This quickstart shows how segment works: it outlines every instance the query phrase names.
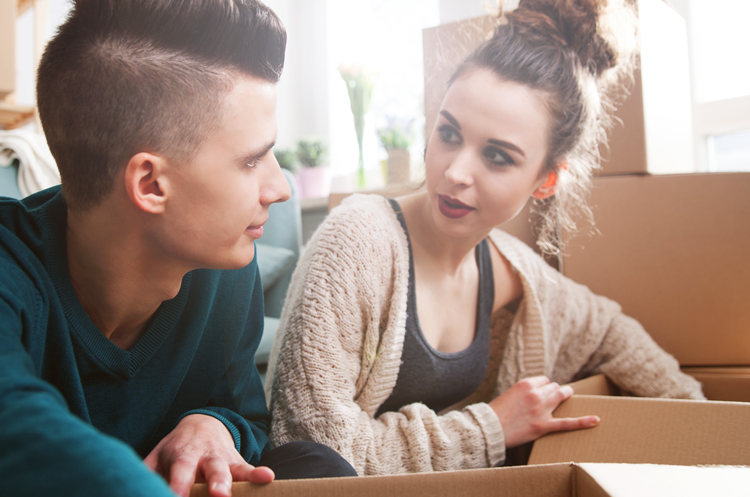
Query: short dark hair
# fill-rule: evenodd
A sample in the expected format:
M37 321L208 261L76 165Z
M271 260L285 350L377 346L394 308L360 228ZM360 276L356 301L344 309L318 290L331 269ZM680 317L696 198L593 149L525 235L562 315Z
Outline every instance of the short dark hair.
M71 13L47 47L40 63L37 81L37 100L40 117L49 146L61 172L63 193L70 209L83 210L96 206L113 188L115 177L131 157L141 151L160 153L174 160L187 161L221 120L221 100L232 87L232 77L237 74L253 76L273 83L277 82L283 69L287 32L274 12L258 0L75 0Z

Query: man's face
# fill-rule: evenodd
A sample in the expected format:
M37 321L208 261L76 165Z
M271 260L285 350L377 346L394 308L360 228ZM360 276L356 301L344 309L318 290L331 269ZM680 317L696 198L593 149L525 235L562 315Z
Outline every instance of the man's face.
M268 208L272 203L286 201L290 196L290 188L272 152L277 133L276 118L276 91L273 83L246 76L234 77L234 88L224 97L221 122L200 147L191 164L171 164L169 174L171 190L159 236L162 248L191 267L199 268L232 269L244 267L254 258L254 242L262 236L264 223L268 220Z

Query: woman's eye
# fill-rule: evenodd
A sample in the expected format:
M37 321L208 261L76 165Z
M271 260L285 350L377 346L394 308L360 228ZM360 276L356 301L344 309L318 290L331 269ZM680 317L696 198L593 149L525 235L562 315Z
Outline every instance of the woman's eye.
M512 165L515 163L507 153L500 149L491 147L488 147L483 154L484 156L491 164L503 166L508 165Z
M440 138L442 142L449 144L461 144L461 137L457 131L453 127L446 124L442 126L438 129L438 133Z

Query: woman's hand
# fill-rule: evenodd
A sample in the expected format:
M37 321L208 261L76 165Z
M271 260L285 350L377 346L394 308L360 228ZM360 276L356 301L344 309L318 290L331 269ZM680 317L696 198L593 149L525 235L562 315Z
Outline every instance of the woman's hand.
M187 416L180 421L175 429L162 440L145 459L144 463L150 468L163 476L176 494L185 497L189 495L193 482L204 481L208 484L209 492L212 497L230 497L232 481L248 481L256 483L268 483L274 480L274 472L266 467L253 467L244 460L236 449L231 435L222 422L210 416L196 414Z
M597 416L587 416L576 418L553 418L552 413L557 406L573 394L573 389L569 386L561 386L544 376L538 376L521 380L500 396L492 400L489 404L497 415L503 428L506 447L512 448L537 439L550 432L573 430L596 426L600 421Z

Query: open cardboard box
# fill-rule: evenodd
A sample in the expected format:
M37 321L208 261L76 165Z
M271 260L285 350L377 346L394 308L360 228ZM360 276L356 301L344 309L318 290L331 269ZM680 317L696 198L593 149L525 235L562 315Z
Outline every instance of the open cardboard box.
M750 467L728 467L750 465L750 404L667 400L619 397L620 390L601 374L572 384L576 394L557 409L556 416L600 415L602 423L594 429L545 436L535 443L528 466L387 476L279 481L266 486L242 482L233 484L233 497L262 497L333 496L381 497L385 496L434 497L461 495L503 497L594 497L703 496L708 495L745 496L750 488ZM209 497L206 484L195 484L190 497Z
M740 402L750 402L750 367L683 367L683 372L692 376L702 383L703 391L706 397L710 400L716 400Z
M573 461L578 462L691 465L733 465L750 466L750 403L639 398L618 396L618 389L601 375L572 384L576 394L557 408L555 417L576 417L586 415L598 415L602 422L593 429L554 433L544 436L535 442L529 460L530 465Z
M616 464L585 464L562 463L549 465L390 476L279 481L268 485L259 485L248 483L234 483L232 496L237 497L336 497L340 496L375 497L407 496L412 497L470 496L515 497L620 497L720 495L726 497L745 496L750 485L750 469L725 467L694 467ZM194 485L191 497L209 497L205 484Z

